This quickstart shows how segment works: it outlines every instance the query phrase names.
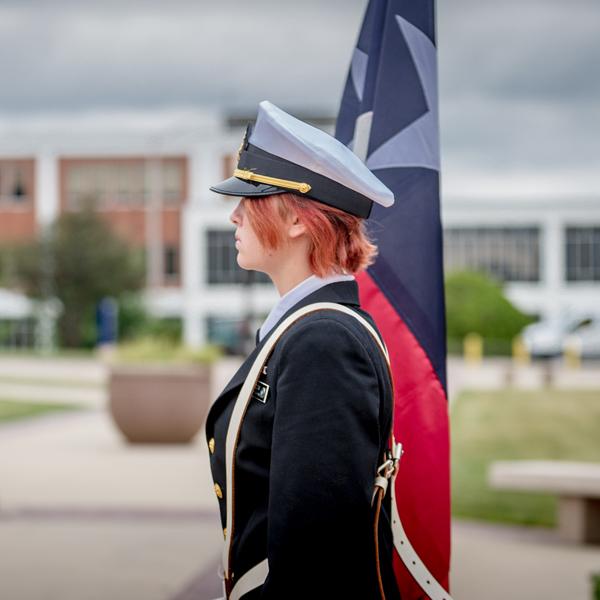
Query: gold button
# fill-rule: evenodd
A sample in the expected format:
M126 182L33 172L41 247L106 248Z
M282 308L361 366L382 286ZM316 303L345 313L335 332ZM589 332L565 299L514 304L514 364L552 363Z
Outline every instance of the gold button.
M209 449L212 455L213 452L214 454L215 446L215 439L213 438L211 438L208 443Z
M224 539L226 539L227 532L227 528L224 528L223 531Z
M218 498L221 499L222 499L223 496L222 491L218 483L214 485L215 492Z

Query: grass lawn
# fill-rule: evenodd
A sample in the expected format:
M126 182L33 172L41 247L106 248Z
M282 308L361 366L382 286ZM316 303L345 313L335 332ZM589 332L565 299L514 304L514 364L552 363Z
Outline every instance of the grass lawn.
M86 407L70 404L39 403L22 401L0 399L0 423L33 417L48 413L54 413L59 411L74 410L80 410Z
M556 497L535 493L495 491L489 488L486 481L488 465L494 460L529 459L547 459L593 461L600 462L600 390L560 390L528 391L509 389L499 391L465 391L456 398L451 410L451 424L452 512L454 516L502 522L548 526L555 526Z
M57 348L48 353L32 348L22 348L16 349L4 347L0 347L0 357L7 356L11 358L15 357L32 358L38 358L42 360L49 358L97 358L97 350L94 348Z
M105 383L96 381L91 381L87 380L79 381L71 379L35 377L29 377L5 375L0 375L0 384L21 384L39 386L71 387L78 388L101 388L105 387Z

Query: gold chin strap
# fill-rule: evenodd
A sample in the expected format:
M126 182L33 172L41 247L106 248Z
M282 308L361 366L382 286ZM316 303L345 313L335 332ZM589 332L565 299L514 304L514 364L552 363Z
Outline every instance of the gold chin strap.
M242 179L276 186L301 192L302 193L307 193L312 188L308 183L288 180L271 177L255 173L249 170L244 170L236 168L234 171L233 176Z

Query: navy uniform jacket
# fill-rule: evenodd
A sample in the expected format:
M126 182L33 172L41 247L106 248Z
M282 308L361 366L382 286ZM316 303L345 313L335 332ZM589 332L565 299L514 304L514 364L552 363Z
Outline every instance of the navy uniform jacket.
M243 600L345 599L368 600L380 599L376 570L372 498L375 474L388 442L392 411L392 391L385 359L371 334L353 316L322 309L301 318L282 335L269 358L266 371L259 379L270 386L265 403L253 398L243 420L235 461L234 530L231 563L234 584L251 567L268 557L269 573L264 585L244 595ZM211 469L219 504L222 527L226 527L225 442L233 406L256 355L280 322L300 307L315 302L336 302L354 309L377 329L370 315L360 308L356 280L329 283L298 301L260 341L212 405L205 424ZM390 490L383 501L379 519L380 566L387 600L400 599L392 568L392 535L390 525Z

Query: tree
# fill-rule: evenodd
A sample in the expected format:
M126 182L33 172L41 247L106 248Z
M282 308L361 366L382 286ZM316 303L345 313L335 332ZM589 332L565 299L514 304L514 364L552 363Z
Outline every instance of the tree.
M121 238L114 234L105 220L94 211L91 204L87 204L80 212L65 212L51 225L46 233L39 239L16 248L14 252L14 278L24 292L33 298L47 298L49 289L63 304L63 310L58 322L58 332L62 345L69 347L81 346L84 324L100 299L106 296L112 296L118 299L125 293L139 290L145 284L145 272L143 251L135 250Z

